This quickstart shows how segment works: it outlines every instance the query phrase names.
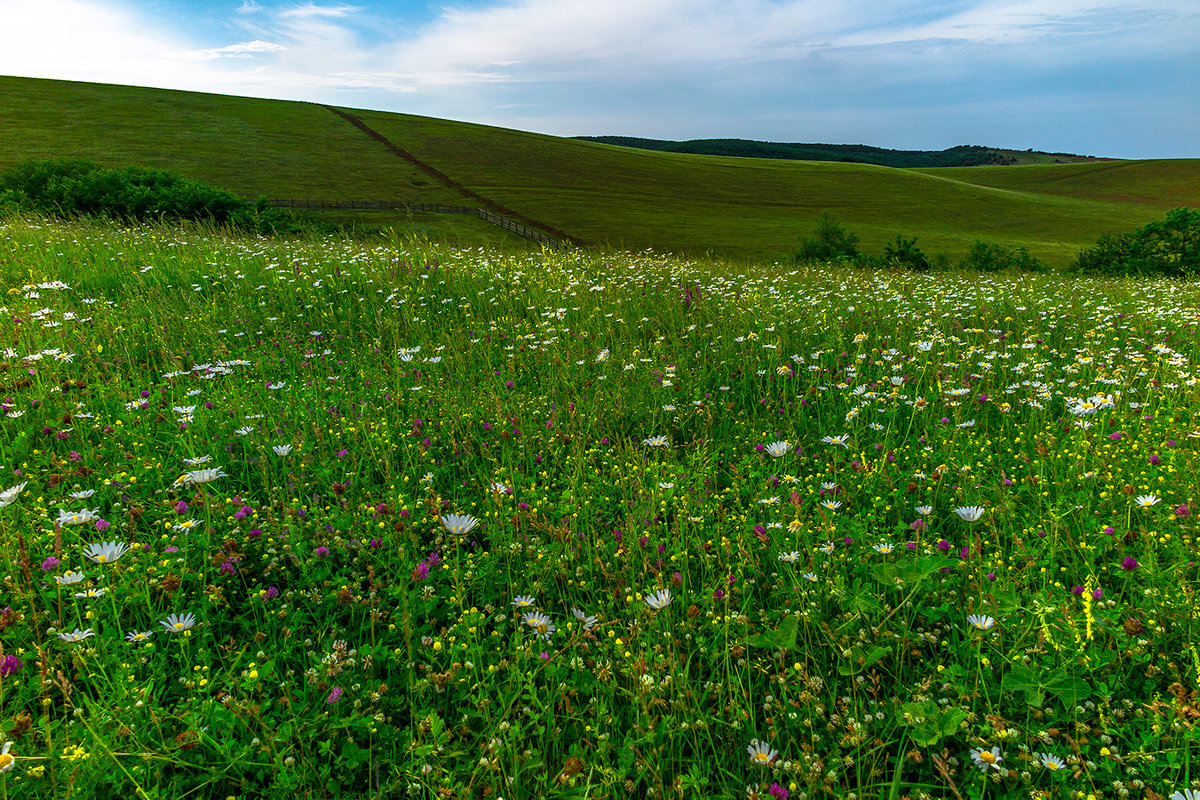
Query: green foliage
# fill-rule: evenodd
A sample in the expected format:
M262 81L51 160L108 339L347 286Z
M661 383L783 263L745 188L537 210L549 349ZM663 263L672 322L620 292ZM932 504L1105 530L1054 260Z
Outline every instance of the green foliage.
M895 240L884 247L883 259L886 264L916 271L928 271L933 265L927 256L917 245L917 236L909 239L897 234Z
M993 242L976 241L959 265L963 269L985 272L1016 271L1025 272L1039 272L1046 269L1045 265L1039 260L1031 255L1024 246L1009 247Z
M827 212L821 216L813 237L802 240L801 245L795 256L795 260L800 263L839 261L856 259L860 254L857 247L859 236L844 229L832 215Z
M1169 211L1164 219L1150 223L1131 233L1102 235L1095 246L1080 252L1073 266L1078 272L1111 275L1151 275L1182 276L1195 274L1200 268L1200 209L1180 207Z
M294 215L270 207L264 199L252 204L227 192L183 177L172 172L135 167L106 168L87 160L77 159L40 161L31 159L18 162L0 174L0 202L38 212L67 216L105 216L128 221L186 220L227 225L257 233L298 233L304 227Z

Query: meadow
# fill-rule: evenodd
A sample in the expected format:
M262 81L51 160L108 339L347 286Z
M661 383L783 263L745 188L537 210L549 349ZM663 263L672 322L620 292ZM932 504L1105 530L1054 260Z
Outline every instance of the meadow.
M145 227L13 217L1 222L0 553L5 570L0 612L0 798L120 797L713 798L1187 798L1200 790L1199 624L1196 508L1200 467L1200 286L1193 282L759 267L641 253L455 248L413 240L267 239L185 227Z

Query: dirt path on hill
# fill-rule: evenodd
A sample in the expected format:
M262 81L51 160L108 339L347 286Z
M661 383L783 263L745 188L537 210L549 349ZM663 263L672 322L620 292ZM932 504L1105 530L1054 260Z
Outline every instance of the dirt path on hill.
M554 227L533 219L482 196L454 180L439 170L400 147L385 136L369 126L357 116L328 105L321 106L383 145L395 155L409 162L443 184L476 201L487 208L501 215L518 219L530 226L543 230L562 240L570 242L578 246L586 246L582 240Z

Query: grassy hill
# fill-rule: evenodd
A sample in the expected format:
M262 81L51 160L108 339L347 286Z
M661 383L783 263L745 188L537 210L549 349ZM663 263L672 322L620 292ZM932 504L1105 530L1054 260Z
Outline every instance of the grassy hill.
M250 197L337 199L408 199L427 202L474 203L463 190L593 244L757 259L790 252L826 210L859 235L864 251L877 252L898 234L915 235L926 252L958 257L977 239L1024 246L1047 262L1062 264L1103 232L1132 230L1180 205L1200 206L1200 160L1150 161L904 170L863 164L767 160L654 152L412 115L343 109L453 183L447 184L319 105L106 85L0 77L0 167L26 157L86 157L111 165L135 164L171 169ZM482 223L456 217L451 225Z

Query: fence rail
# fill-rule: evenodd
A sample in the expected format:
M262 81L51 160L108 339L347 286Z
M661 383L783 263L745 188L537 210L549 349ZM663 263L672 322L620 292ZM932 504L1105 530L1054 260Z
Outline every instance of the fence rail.
M401 201L373 200L305 200L285 199L271 201L271 205L277 208L331 210L398 210L416 212L463 214L477 214L481 219L518 235L554 249L561 249L566 246L562 241L481 207L474 207Z

